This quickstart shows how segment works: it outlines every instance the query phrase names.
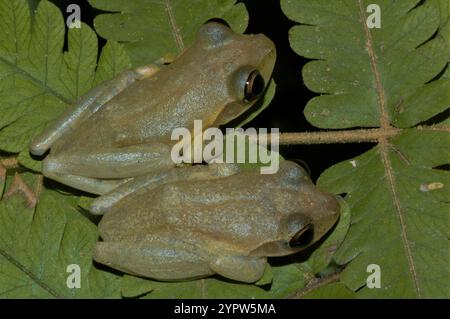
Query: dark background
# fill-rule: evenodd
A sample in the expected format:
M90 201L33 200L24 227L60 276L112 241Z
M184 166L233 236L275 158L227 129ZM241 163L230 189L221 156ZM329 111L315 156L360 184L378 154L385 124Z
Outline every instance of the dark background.
M308 101L316 95L304 86L301 75L302 67L309 61L297 55L290 47L288 37L289 29L297 23L290 20L283 14L278 0L239 0L246 5L250 17L248 27L245 33L263 33L274 41L277 49L277 61L274 72L273 77L277 85L277 92L269 107L250 123L246 127L264 128L279 127L281 132L301 132L318 130L307 122L303 114L303 110ZM280 152L284 158L296 161L305 166L311 173L312 180L316 180L322 171L336 163L356 156L371 148L374 144L330 144L328 145L298 145L280 146ZM93 27L93 19L103 11L92 8L86 0L49 0L59 6L63 15L67 17L66 9L69 4L75 3L81 7L81 20ZM104 39L100 39L100 47L105 43Z

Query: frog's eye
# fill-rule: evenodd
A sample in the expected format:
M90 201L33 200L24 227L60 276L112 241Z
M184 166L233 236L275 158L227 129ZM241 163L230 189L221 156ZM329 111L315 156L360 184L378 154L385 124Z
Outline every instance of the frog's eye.
M297 232L292 238L289 242L289 246L293 248L305 247L306 246L312 242L314 235L313 225L309 224L308 224Z
M246 102L250 102L254 100L260 96L264 91L265 87L265 83L263 78L259 72L258 70L254 70L249 73L249 74L247 79L245 83L244 92L244 101Z
M245 104L242 106L246 106L252 103L264 93L266 84L264 79L256 67L252 66L244 66L235 70L231 78L231 91L235 98L240 102L242 102L238 104ZM234 66L231 62L230 65L231 69Z

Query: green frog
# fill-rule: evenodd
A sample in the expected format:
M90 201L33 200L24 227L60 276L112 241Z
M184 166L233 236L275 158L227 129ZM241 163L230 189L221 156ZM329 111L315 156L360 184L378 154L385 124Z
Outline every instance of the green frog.
M176 128L184 127L193 130L194 120L202 120L204 130L227 123L249 109L264 92L271 75L276 59L276 51L273 42L263 34L247 35L235 33L225 25L210 21L201 27L194 43L169 65L149 65L126 71L117 77L91 90L41 134L32 141L29 151L35 155L44 155L50 148L50 154L44 159L42 172L47 177L72 187L88 192L101 195L110 192L118 186L137 176L170 169L176 166L171 157L171 150L176 141L171 141L171 132Z
M233 280L250 283L260 279L267 264L267 257L283 256L296 253L316 242L331 229L340 215L340 205L335 197L318 189L299 165L289 161L282 161L277 174L262 174L256 169L245 170L234 164L214 164L185 167L147 177L148 185L128 194L108 208L99 225L99 232L104 241L96 243L94 255L96 261L130 274L161 280L188 280L217 274Z

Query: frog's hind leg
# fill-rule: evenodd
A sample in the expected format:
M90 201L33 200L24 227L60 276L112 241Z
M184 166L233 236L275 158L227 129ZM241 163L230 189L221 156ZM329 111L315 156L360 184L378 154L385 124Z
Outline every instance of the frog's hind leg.
M56 181L68 186L90 193L100 195L105 194L111 191L130 179L118 179L114 180L112 179L106 180L81 176L65 174L60 174L50 173L46 176Z
M173 239L155 237L151 240L141 241L137 243L117 242L98 242L95 247L94 252L94 258L96 261L127 273L143 276L160 280L184 280L205 277L216 273L230 279L250 283L257 281L263 275L267 262L265 258L259 258L255 259L243 256L232 256L218 257L214 262L209 262L209 254L195 246Z
M82 151L66 153L49 154L44 160L42 170L45 176L49 176L50 173L76 175L104 179L113 179L133 177L149 173L153 171L160 171L172 168L175 164L171 158L171 148L169 144L154 142L155 143L133 145L121 147L98 147L92 150L84 152Z
M255 282L261 278L267 265L267 258L251 258L243 256L226 256L224 257L220 257L210 264L211 269L217 273L227 278L243 282L250 283Z
M239 166L232 164L222 163L224 164L214 164L204 165L186 166L140 176L134 178L114 189L108 193L95 199L92 203L89 211L94 214L103 214L111 207L125 197L141 189L151 190L161 185L178 181L195 180L201 180L224 177L236 174L239 170Z
M65 112L50 126L42 133L33 139L30 145L30 152L34 155L43 155L53 144L57 140L64 135L80 125L84 121L97 111L106 103L137 80L149 77L156 73L160 68L156 65L150 65L125 71L115 78L111 80L107 81L93 89L80 98L76 103Z
M192 247L184 246L178 242L174 245L166 240L162 240L154 239L154 240L142 243L97 242L94 251L94 258L96 261L127 273L143 276L160 280L183 280L203 277L214 274L207 265L198 255L192 252Z

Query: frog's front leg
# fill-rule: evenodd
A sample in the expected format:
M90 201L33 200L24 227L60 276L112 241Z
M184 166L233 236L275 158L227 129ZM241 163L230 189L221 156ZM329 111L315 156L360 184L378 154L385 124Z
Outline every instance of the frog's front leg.
M155 238L139 243L103 242L97 242L94 251L94 258L96 261L127 273L143 276L160 280L182 280L198 278L208 276L213 274L207 263L200 256L193 252L196 249L190 245L184 243L170 238Z
M159 70L159 66L155 65L149 65L130 70L126 70L114 79L107 81L93 89L80 98L76 103L65 112L49 127L42 133L33 139L30 145L30 152L34 155L43 155L53 144L57 140L65 134L77 127L84 121L101 108L101 107L115 96L124 90L137 80L143 79L152 76Z
M106 180L81 176L65 174L50 173L46 173L46 176L56 181L73 188L77 189L82 190L89 193L100 195L108 193L122 184L130 180L131 179L110 179Z
M210 267L214 272L227 278L243 282L250 283L255 282L261 278L267 265L267 259L262 257L257 258L253 258L244 256L223 256L225 257L220 257L210 263Z

